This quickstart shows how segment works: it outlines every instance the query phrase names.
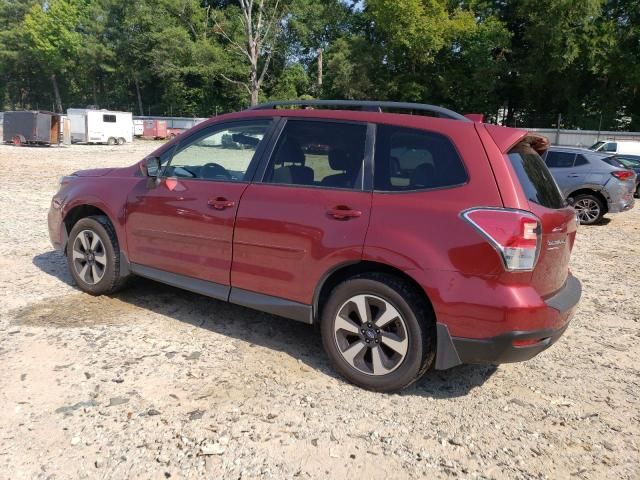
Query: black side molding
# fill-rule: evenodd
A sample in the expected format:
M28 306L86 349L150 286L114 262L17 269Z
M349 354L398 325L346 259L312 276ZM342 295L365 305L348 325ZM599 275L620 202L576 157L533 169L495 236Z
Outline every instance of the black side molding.
M313 324L312 308L311 306L277 297L271 296L232 287L229 298L229 302L298 321L309 324Z
M177 274L133 263L130 263L130 271L135 274L173 286L196 293L221 300L228 300L230 288L229 286Z

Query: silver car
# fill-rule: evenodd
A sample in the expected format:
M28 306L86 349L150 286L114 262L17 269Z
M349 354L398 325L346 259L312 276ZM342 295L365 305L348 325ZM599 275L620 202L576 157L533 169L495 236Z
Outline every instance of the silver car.
M620 163L611 160L611 154L596 152L585 149L566 147L552 147L542 156L566 199L573 204L581 224L594 224L599 222L606 213L617 213L631 209L634 205L634 194L636 182L636 173L623 167Z

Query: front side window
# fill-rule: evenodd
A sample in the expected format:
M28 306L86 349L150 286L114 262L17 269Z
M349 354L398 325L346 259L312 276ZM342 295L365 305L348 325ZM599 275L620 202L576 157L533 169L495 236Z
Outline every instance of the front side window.
M573 167L574 161L577 154L565 152L549 151L546 156L545 161L549 168L568 168Z
M383 191L406 191L456 186L465 183L468 178L462 161L450 140L441 134L399 127L379 125L377 129L375 160L375 174L374 185L376 190Z
M186 144L181 144L165 170L164 175L194 179L225 181L245 181L245 176L257 149L270 125L270 120L244 122L215 128L193 139L185 139Z
M607 152L611 152L615 153L617 150L617 143L613 142L608 142L604 144L603 150Z
M359 189L362 185L362 170L365 153L366 135L366 126L361 124L312 121L289 120L285 126L278 140L264 176L264 182L279 184L311 186L330 188Z

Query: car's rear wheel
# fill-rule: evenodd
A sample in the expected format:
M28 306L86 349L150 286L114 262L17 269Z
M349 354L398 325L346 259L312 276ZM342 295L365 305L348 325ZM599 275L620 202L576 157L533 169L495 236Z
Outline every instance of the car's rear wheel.
M352 277L335 287L323 309L321 328L324 347L335 369L351 382L364 388L376 391L391 392L404 388L420 378L432 363L435 353L435 328L432 316L424 298L415 288L401 279L392 275L380 273L370 273Z
M99 215L80 219L72 228L67 245L67 260L70 271L76 283L80 289L93 295L100 295L113 293L123 286L127 276L121 275L121 265L120 252L117 238L114 228L106 216Z
M113 137L109 137L107 141L107 144L111 146L116 145L117 143L117 139Z
M575 197L573 205L576 211L580 224L589 225L595 224L601 221L605 211L602 201L596 196L587 194L583 194Z
M119 137L117 140L117 144L119 145L123 145L127 142L126 141L123 137Z

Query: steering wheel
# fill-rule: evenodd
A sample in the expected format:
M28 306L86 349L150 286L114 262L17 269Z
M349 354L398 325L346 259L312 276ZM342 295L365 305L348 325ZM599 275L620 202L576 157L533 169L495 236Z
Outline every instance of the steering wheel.
M202 178L218 178L222 177L226 180L232 180L232 176L227 169L220 165L216 163L208 163L202 166Z

